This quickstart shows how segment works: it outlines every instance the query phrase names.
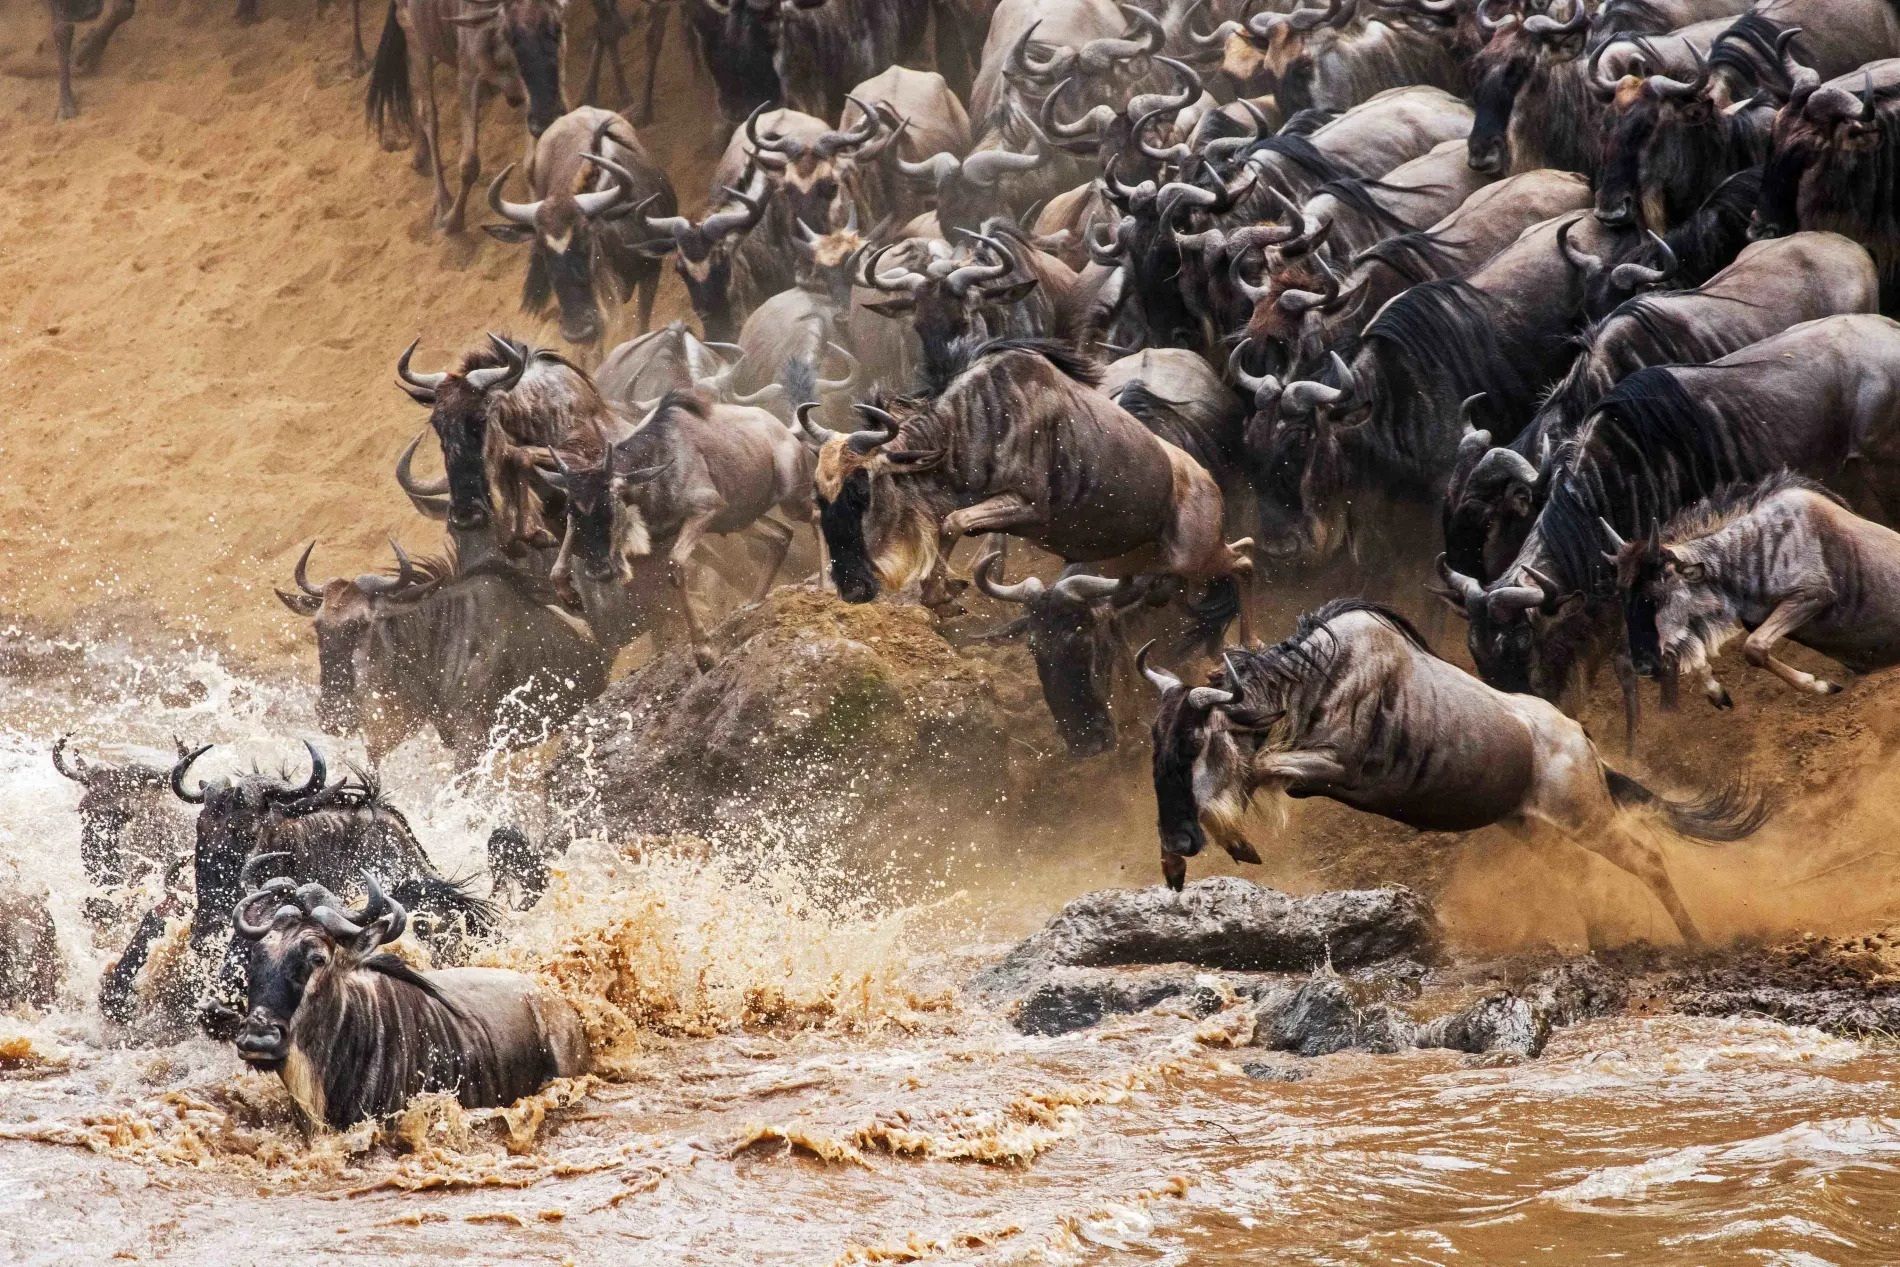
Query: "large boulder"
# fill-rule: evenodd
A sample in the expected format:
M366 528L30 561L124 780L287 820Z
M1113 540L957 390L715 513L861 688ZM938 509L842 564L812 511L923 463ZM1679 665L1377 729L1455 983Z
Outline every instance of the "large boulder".
M685 648L665 652L617 683L585 711L568 738L558 790L570 804L593 806L607 829L652 834L686 832L713 839L861 836L891 822L914 825L981 811L1004 794L1010 724L984 662L962 657L934 630L929 613L917 606L850 605L810 588L783 588L718 625L709 635L717 663L703 673Z

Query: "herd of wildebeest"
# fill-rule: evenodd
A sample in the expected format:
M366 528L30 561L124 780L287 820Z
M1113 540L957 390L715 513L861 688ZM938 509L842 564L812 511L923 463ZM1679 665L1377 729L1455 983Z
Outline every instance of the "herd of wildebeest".
M1260 793L1325 797L1426 830L1550 829L1645 881L1688 942L1698 933L1640 819L1707 841L1749 835L1765 809L1742 785L1674 800L1611 768L1565 708L1611 669L1633 745L1644 678L1671 704L1681 676L1727 708L1713 658L1739 636L1748 661L1807 693L1840 689L1777 658L1788 639L1863 673L1900 659L1900 355L1900 192L1900 4L1893 0L1190 0L649 0L646 110L671 8L684 18L732 133L698 214L688 215L627 114L567 103L559 0L395 0L368 75L368 120L432 178L437 227L457 233L480 171L475 121L493 90L526 112L528 157L490 182L491 235L524 246L524 310L556 314L573 356L491 334L433 371L403 350L396 381L429 415L395 472L415 507L448 527L444 557L317 584L306 549L281 600L315 626L321 726L365 740L371 760L430 728L461 758L546 738L605 688L614 655L645 635L717 667L708 606L764 599L811 527L818 581L845 602L918 601L957 642L1025 641L1058 733L1078 759L1110 749L1135 709L1116 683L1153 684L1153 769L1164 878L1176 888L1207 841L1256 862L1242 823ZM204 750L181 751L175 767L89 765L59 748L59 769L84 785L82 857L103 892L173 869L155 909L96 913L137 926L100 991L107 1019L132 1023L151 946L176 917L213 988L173 1006L284 1079L312 1117L339 1124L389 1110L427 1086L489 1104L586 1062L568 1011L514 976L460 968L420 974L376 949L410 926L448 963L495 928L498 906L440 873L366 772L331 783L315 747L309 775L194 776ZM1428 586L1464 624L1475 675L1433 654L1412 623L1381 600L1334 599L1272 647L1252 640L1248 615L1264 590L1313 585L1385 599ZM525 903L547 882L543 848L504 830L490 844L494 875ZM446 179L432 71L456 69L463 133L457 188ZM587 99L597 95L630 22L598 0ZM655 287L670 260L698 322L650 329ZM1007 539L1029 543L1060 575L1008 580ZM961 625L972 586L1014 618L982 633ZM604 348L612 307L637 297L637 338ZM432 437L444 476L413 470Z

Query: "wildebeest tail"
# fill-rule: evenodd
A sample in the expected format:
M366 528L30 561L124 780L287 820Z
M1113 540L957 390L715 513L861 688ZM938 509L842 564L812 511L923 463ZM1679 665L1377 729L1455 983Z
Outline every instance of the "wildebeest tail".
M498 913L493 903L474 894L469 881L454 880L440 875L419 875L404 879L390 889L391 896L410 910L426 912L443 925L453 926L458 918L469 935L479 937L492 933L498 927Z
M410 83L406 34L398 18L396 0L391 0L381 38L373 60L366 98L366 117L370 126L386 141L396 142L408 140L414 125L414 110Z
M1618 807L1647 809L1660 813L1675 832L1689 838L1712 842L1733 842L1752 835L1768 817L1764 797L1742 782L1731 782L1708 794L1690 800L1676 800L1654 792L1636 780L1605 766L1604 775L1611 795Z
M1232 576L1214 578L1209 584L1206 593L1189 608L1190 622L1173 651L1178 655L1198 650L1209 656L1218 655L1228 628L1239 616L1241 604L1241 591L1238 581Z

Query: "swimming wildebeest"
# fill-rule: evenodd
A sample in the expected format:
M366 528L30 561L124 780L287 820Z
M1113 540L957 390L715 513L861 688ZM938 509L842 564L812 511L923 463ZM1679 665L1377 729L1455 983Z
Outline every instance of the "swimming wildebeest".
M1705 694L1718 708L1733 703L1714 675L1711 661L1737 636L1747 633L1742 650L1749 665L1766 669L1793 688L1822 695L1839 692L1839 685L1787 665L1775 656L1775 647L1784 637L1822 653L1859 674L1900 665L1900 534L1854 514L1836 495L1812 481L1783 472L1757 484L1738 484L1685 511L1648 537L1628 544L1606 526L1624 599L1631 649L1674 675L1684 673L1701 680Z
M1496 824L1520 833L1543 824L1643 881L1664 905L1685 941L1696 944L1700 934L1670 881L1660 851L1621 820L1622 809L1654 810L1677 834L1726 842L1748 836L1765 817L1760 803L1734 787L1692 802L1667 799L1605 765L1581 725L1541 699L1499 692L1433 654L1411 624L1395 612L1357 599L1337 599L1302 617L1292 637L1270 648L1228 650L1220 685L1193 687L1143 664L1163 698L1153 729L1153 768L1164 878L1177 891L1184 882L1187 862L1211 839L1241 862L1261 860L1243 832L1243 817L1260 791L1282 791L1295 798L1320 796L1427 831L1469 831Z
M69 734L58 739L51 752L56 771L83 788L77 810L81 820L80 859L90 883L105 889L136 883L154 873L160 873L189 854L192 836L190 817L180 812L170 790L169 765L151 765L135 759L110 765L68 753ZM176 741L178 757L189 751L182 742Z
M876 405L858 406L873 427L846 435L806 427L808 435L822 440L815 485L833 578L844 600L862 603L921 579L926 604L942 608L950 603L946 556L961 536L1001 532L1023 537L1071 562L1090 562L1095 572L1123 579L1152 572L1198 581L1250 572L1247 544L1222 541L1223 501L1213 478L1197 463L1095 389L1099 370L1064 345L1039 340L997 340L971 350L965 366L933 401L900 405L902 418Z
M362 733L373 762L422 729L432 729L466 766L497 742L516 747L536 743L604 690L611 654L582 622L565 610L551 584L491 557L466 568L453 558L414 562L400 551L394 575L366 575L313 585L305 574L313 542L296 565L295 592L275 591L287 608L312 620L317 642L319 676L318 721L331 734Z
M523 974L498 969L458 968L422 973L380 950L401 936L410 919L402 903L386 895L373 876L365 875L369 898L361 910L352 910L322 885L278 876L233 905L232 926L248 960L247 1009L235 1040L238 1053L251 1068L277 1073L308 1120L339 1129L397 1112L419 1093L450 1092L466 1107L499 1107L536 1092L553 1079L586 1073L591 1059L581 1021L570 1005Z

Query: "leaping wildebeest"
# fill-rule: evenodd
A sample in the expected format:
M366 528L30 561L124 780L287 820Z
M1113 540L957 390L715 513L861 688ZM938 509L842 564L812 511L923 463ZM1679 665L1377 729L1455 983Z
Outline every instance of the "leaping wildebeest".
M532 201L514 204L502 196L514 164L505 168L489 186L489 204L502 222L483 226L496 240L533 245L522 295L522 311L538 315L553 301L558 307L563 338L578 345L596 342L603 330L599 296L603 290L623 304L639 291L638 329L644 333L649 326L661 271L659 261L640 249L643 240L634 213L643 209L662 215L675 214L678 200L663 170L650 157L624 117L593 107L581 107L557 120L536 144L526 172Z
M373 64L366 97L366 115L370 126L391 143L414 137L416 169L433 175L435 227L454 234L463 231L468 197L480 174L479 129L483 104L490 92L499 92L513 108L526 107L528 134L536 139L567 111L561 74L565 50L565 0L392 0ZM460 107L461 145L458 192L451 197L445 175L434 76L438 64L456 72ZM425 113L418 130L415 115L419 96Z
M419 1093L448 1092L466 1107L503 1106L541 1089L552 1079L580 1075L590 1068L589 1046L579 1018L569 1003L520 973L493 968L457 968L421 973L381 948L403 935L409 912L367 875L368 901L355 911L321 885L280 876L244 896L231 910L234 943L246 947L249 986L246 1011L234 1040L240 1057L254 1069L278 1073L301 1111L312 1121L339 1129L397 1112Z
M946 558L959 537L999 532L1020 536L1067 560L1119 579L1155 572L1195 581L1250 573L1246 541L1227 545L1222 534L1224 505L1217 483L1198 463L1096 390L1099 369L1065 345L1043 340L997 340L971 350L967 364L933 401L894 404L903 417L875 405L857 406L872 427L846 435L817 429L801 411L805 434L820 445L815 485L832 575L844 600L861 603L922 580L926 605L944 609L951 600Z
M1729 692L1715 679L1711 662L1733 638L1746 633L1743 651L1749 665L1767 670L1794 689L1824 695L1839 692L1840 685L1787 665L1774 652L1784 637L1823 654L1855 672L1865 673L1900 665L1900 533L1854 514L1835 494L1809 480L1783 472L1757 484L1737 484L1683 512L1648 537L1629 543L1606 527L1622 592L1631 646L1654 658L1666 673L1700 679L1706 697L1718 707L1730 707Z
M1751 834L1766 816L1760 801L1734 786L1690 802L1663 797L1606 765L1581 725L1544 700L1497 691L1436 655L1404 617L1361 599L1337 599L1302 617L1290 639L1260 650L1229 649L1220 685L1191 687L1157 669L1143 668L1163 696L1154 726L1153 770L1164 879L1178 891L1185 880L1186 864L1211 839L1241 862L1261 861L1244 832L1244 816L1261 791L1279 791L1296 798L1319 796L1426 831L1464 831L1496 824L1521 833L1541 824L1643 881L1661 902L1686 942L1699 943L1699 932L1671 882L1659 849L1624 823L1621 810L1653 810L1678 834L1709 841L1734 841Z

